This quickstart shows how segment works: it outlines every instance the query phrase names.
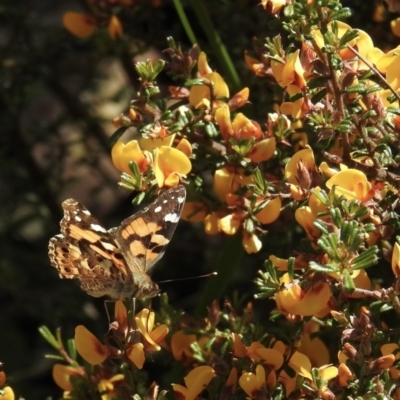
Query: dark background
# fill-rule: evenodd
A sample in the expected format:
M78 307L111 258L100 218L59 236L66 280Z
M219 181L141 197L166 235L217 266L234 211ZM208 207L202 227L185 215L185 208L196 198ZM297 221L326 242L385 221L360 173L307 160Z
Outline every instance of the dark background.
M125 33L123 40L112 41L104 30L87 39L78 39L62 28L62 16L65 11L84 11L86 4L78 1L21 1L2 0L0 6L0 275L0 359L17 395L29 399L42 399L48 396L58 397L60 393L51 380L52 361L44 359L44 354L53 352L38 333L38 326L47 325L52 331L61 326L64 338L72 337L76 324L83 324L96 333L105 333L107 323L102 299L93 299L80 290L77 282L60 280L48 261L47 248L49 238L59 232L62 200L72 196L87 206L108 229L135 212L131 202L132 194L117 187L119 175L111 163L107 139L114 131L110 121L128 108L130 100L138 87L132 61L162 56L161 51L167 47L166 37L171 36L186 49L191 47L171 1L161 1L159 8L152 6L151 1L135 1L133 6L119 14ZM265 85L251 76L244 63L244 50L251 50L251 38L273 35L269 24L271 19L255 1L236 0L230 1L203 1L229 52L241 78L251 89L252 113L265 116ZM181 222L164 258L156 269L154 281L192 276L218 269L218 257L224 244L224 238L204 235L202 226ZM269 252L286 257L295 235L283 232L282 237L271 235L262 253L252 256L243 256L240 267L232 271L232 279L225 293L231 300L238 292L244 305L257 290L251 281ZM397 45L400 40L391 34L389 23L396 15L386 13L382 22L372 20L377 1L347 1L355 15L348 23L369 33L379 48L388 49ZM168 293L172 305L190 312L196 307L206 280L198 280L161 284L162 290ZM221 70L192 9L190 1L184 4L193 28L214 69ZM171 83L167 75L162 73L160 80L162 88ZM265 303L258 302L255 309L262 314L265 309ZM152 307L158 309L156 299Z

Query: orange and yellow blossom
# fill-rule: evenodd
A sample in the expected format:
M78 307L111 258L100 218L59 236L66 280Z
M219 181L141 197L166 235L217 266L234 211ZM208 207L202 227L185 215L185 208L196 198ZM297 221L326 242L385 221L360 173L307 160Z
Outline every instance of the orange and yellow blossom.
M217 98L229 98L229 89L226 83L219 73L215 72L212 72L206 61L206 56L203 52L199 54L198 63L198 71L201 78L209 82L209 85L198 85L190 87L189 99L189 103L196 109L201 107L210 108L211 92L209 86L210 84L212 86L213 100Z
M348 45L356 48L357 50L363 57L368 58L368 54L373 50L373 43L371 38L366 33L361 30L357 29L359 35L355 38L348 42ZM337 39L340 40L348 31L352 31L354 29L347 24L341 21L334 21L337 28ZM319 29L315 29L312 33L316 43L321 50L325 45L325 41L322 33ZM353 59L355 55L350 49L344 48L339 51L339 56L343 59ZM332 22L327 24L327 28L332 34Z
M300 60L300 51L299 49L294 52L286 56L286 59L281 62L274 60L271 61L271 68L274 76L277 82L281 87L285 88L290 85L294 85L301 89L305 88L307 84L304 76L305 72Z
M253 176L251 175L246 176L243 169L226 166L220 169L215 172L214 177L213 188L215 193L219 200L226 201L226 196L229 194L233 194L239 189L244 186L253 182Z
M314 282L307 288L302 288L299 284L294 281L292 281L287 273L280 278L280 282L286 287L275 294L275 300L280 311L285 314L289 314L307 316L317 316L321 314L325 315L327 310L327 306L331 296L331 291L328 283L320 281Z
M151 156L148 152L141 149L138 141L133 140L125 144L121 141L117 141L113 147L111 152L112 160L114 165L119 171L124 172L131 175L132 173L129 167L129 163L133 161L138 165L138 168L141 173L145 173L151 163Z
M215 113L215 119L220 128L221 134L225 141L229 141L229 139L233 139L237 140L242 139L258 139L262 138L263 134L260 127L258 123L250 120L241 113L237 113L232 123L231 124L230 112L229 108L227 104L224 104L218 108Z
M178 185L182 177L185 177L191 170L192 166L188 157L181 150L166 146L161 146L155 150L154 161L154 173L159 187L172 187Z
M339 196L342 195L349 200L353 200L355 199L361 202L365 202L373 198L375 194L375 191L364 173L358 170L354 169L347 169L337 173L331 178L326 182L326 186L330 189L335 185L335 194Z
M186 387L178 384L172 384L173 389L175 393L175 399L195 400L210 382L215 375L215 371L209 366L200 366L190 371L188 375L184 379Z

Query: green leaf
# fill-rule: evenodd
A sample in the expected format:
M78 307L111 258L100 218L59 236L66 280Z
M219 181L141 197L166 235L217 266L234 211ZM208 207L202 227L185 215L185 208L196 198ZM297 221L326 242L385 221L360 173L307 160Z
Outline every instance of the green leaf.
M189 88L193 86L197 86L209 84L209 82L203 79L196 78L196 79L187 80L184 86Z
M351 263L351 269L354 270L364 269L372 266L373 265L377 264L378 260L378 256L377 255L378 251L378 247L376 246L372 246L362 253L353 259Z
M353 293L355 289L355 285L353 280L348 270L344 269L342 272L343 283L345 291L348 293Z
M312 261L309 263L309 267L313 270L319 272L328 273L337 272L338 270L338 269L337 265L333 264L322 264Z

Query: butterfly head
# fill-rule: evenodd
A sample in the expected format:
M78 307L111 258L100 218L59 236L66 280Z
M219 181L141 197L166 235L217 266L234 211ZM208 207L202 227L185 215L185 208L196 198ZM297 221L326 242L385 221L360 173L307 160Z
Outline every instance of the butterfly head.
M153 282L147 282L147 283L140 285L142 286L137 286L135 291L133 292L132 297L133 297L139 300L142 299L147 298L151 298L156 296L159 294L160 290L157 284Z

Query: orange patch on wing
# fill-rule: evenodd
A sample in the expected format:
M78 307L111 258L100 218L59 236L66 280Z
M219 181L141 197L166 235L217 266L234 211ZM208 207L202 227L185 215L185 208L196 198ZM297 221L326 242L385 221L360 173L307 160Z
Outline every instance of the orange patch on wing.
M166 246L169 242L169 241L166 237L162 235L154 234L151 239L151 242L156 244L160 246ZM153 249L155 247L154 245Z
M124 240L128 239L130 235L138 235L139 237L143 237L155 232L161 229L161 228L157 223L151 222L147 222L142 218L138 218L130 223L130 225L125 228L122 232L121 234Z
M70 234L69 236L78 240L83 239L84 239L92 243L94 243L102 238L102 237L94 232L95 231L82 229L75 225L71 224L70 227Z
M131 254L136 257L140 256L144 256L148 250L146 246L140 241L138 240L136 240L132 242L129 247Z

